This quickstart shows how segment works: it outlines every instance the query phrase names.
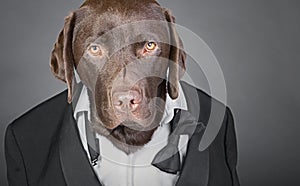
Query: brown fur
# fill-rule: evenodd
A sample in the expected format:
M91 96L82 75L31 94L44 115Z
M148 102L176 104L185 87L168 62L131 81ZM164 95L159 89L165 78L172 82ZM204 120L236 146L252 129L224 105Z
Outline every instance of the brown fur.
M54 46L51 58L51 70L55 77L67 83L68 89L68 102L71 103L72 97L73 67L77 68L79 74L83 82L89 87L95 89L89 92L90 101L96 104L91 106L92 116L92 122L96 130L101 134L106 136L119 148L127 153L133 152L137 149L145 144L150 140L162 117L164 106L164 102L157 102L151 103L151 99L157 97L165 101L167 90L166 91L167 82L163 78L153 77L146 77L136 82L132 85L132 80L141 69L145 73L149 72L162 75L166 73L169 66L168 92L171 98L175 99L178 95L178 82L185 70L185 54L182 48L182 42L178 36L174 26L175 20L169 10L160 7L156 1L152 0L86 0L79 9L71 13L65 20L65 24ZM163 37L171 37L171 42L172 46L164 43L159 43L160 51L153 56L157 60L161 58L170 59L170 63L157 63L158 66L152 65L151 68L143 69L137 65L131 65L136 61L140 60L139 52L141 47L139 44L133 44L117 51L106 59L106 62L99 60L102 65L102 72L97 72L91 65L90 58L84 58L86 51L86 46L98 38L112 29L125 24L144 20L157 20L171 23L165 28L161 28L149 27L149 30L141 28L137 31L144 34L162 34ZM115 92L133 90L141 93L142 101L137 110L130 113L131 118L129 127L119 119L126 117L116 111L112 103L112 99L111 95ZM109 43L116 43L121 42L121 37L115 36ZM142 123L136 122L146 118L150 113L152 120ZM133 124L137 129L131 128ZM108 46L103 46L105 48L109 50ZM77 66L81 66L79 70Z

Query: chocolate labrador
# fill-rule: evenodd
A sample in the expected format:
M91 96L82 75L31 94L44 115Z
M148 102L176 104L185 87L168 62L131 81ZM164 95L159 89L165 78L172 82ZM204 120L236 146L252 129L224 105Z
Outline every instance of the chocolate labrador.
M165 106L166 95L169 94L172 99L176 99L178 95L178 83L185 70L185 59L186 55L182 49L182 43L176 32L174 25L175 21L169 10L163 8L154 0L86 0L79 9L72 12L66 17L64 27L55 43L51 58L51 65L52 73L59 79L67 83L68 89L68 102L72 103L72 99L75 69L83 83L88 87L89 98L91 103L91 118L93 126L98 132L110 139L115 146L127 153L134 152L140 147L149 142L162 117Z

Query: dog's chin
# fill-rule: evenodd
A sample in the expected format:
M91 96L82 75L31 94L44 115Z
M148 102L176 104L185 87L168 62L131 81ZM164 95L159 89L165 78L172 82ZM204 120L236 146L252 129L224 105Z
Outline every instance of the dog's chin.
M92 112L91 117L91 122L94 129L97 133L104 136L111 141L113 145L119 149L127 154L133 153L141 148L151 140L154 132L158 127L162 117L164 113L153 109L150 114L147 118L143 118L143 120L136 118L123 118L123 121L113 121L116 123L114 128L108 127L107 123L101 121L100 117L97 117L96 112ZM105 116L108 117L108 115Z
M111 131L109 136L107 136L114 145L121 150L127 154L133 153L135 152L142 147L151 140L153 134L157 127L152 128L149 130L139 131L128 127L124 125L121 124L115 128Z

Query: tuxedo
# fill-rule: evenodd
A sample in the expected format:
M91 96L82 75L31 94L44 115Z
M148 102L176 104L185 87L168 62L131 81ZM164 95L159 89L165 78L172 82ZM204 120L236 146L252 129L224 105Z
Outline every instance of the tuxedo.
M101 185L92 167L81 143L77 126L74 118L72 105L67 103L67 90L35 107L17 119L9 125L6 131L5 142L5 150L7 165L7 174L9 185L53 185L58 186L62 185L81 186L85 185L92 186L97 186ZM237 153L236 138L232 113L229 108L211 97L202 91L195 88L182 81L181 85L186 98L188 109L193 115L197 116L198 122L207 125L211 112L211 107L212 103L226 110L219 132L211 144L203 151L199 151L199 144L205 131L199 128L195 129L188 142L187 149L176 185L181 186L189 185L210 186L235 186L239 185L236 169L237 159ZM190 93L196 91L197 97Z

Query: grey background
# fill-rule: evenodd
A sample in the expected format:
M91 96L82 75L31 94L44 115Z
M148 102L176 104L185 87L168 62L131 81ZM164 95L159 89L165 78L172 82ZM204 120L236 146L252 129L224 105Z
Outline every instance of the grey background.
M294 0L249 0L245 1L235 0L160 0L162 5L171 9L177 19L177 23L190 29L197 34L210 46L220 63L227 83L228 103L232 109L235 117L239 151L238 169L242 185L247 186L285 185L292 186L300 185L300 152L298 135L300 131L299 119L300 109L300 87L299 83L300 51L300 1ZM1 141L0 160L0 185L7 185L5 178L5 165L3 149L5 128L9 122L36 104L64 89L65 85L54 79L49 70L49 57L52 46L63 24L64 17L82 3L78 0L54 0L50 1L40 0L30 0L26 1L16 0L1 2L0 11L1 28L0 33L0 52L1 56L0 71L1 90L0 95L0 137ZM200 81L204 77L199 77L198 86L208 91L206 83ZM194 73L194 78L199 74Z

